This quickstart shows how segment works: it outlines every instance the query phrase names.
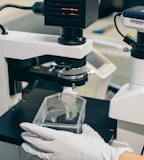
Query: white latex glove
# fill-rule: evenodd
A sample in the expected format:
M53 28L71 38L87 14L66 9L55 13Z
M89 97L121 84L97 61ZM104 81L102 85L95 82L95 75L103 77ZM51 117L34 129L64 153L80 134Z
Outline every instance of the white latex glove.
M29 123L21 123L20 125L23 129L27 131L22 133L22 138L27 142L22 144L22 148L27 152L40 158L44 160L118 160L120 155L121 154L126 151L131 151L131 149L127 148L116 148L112 147L106 143L104 141L97 132L94 131L91 127L87 125L83 125L83 133L81 134L77 134L70 132L63 131L59 131L52 129L39 126Z

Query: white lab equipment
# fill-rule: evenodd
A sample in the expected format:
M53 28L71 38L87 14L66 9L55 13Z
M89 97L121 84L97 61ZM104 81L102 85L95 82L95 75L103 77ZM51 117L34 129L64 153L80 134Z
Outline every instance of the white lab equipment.
M87 0L84 6L81 2L70 3L65 1L61 3L63 4L58 3L54 4L53 1L44 0L44 2L36 2L33 6L27 7L18 5L8 4L1 6L1 10L7 7L14 7L16 8L32 10L34 13L43 15L45 19L45 25L62 26L62 31L60 36L47 35L41 34L29 33L13 31L5 31L5 29L1 24L2 34L0 40L0 46L1 50L0 64L2 68L0 87L5 91L0 94L1 99L0 103L1 107L0 114L1 115L11 107L17 103L21 98L21 81L26 81L30 82L40 78L43 79L53 81L63 86L72 86L73 82L77 86L84 85L88 78L87 70L86 65L86 56L91 52L92 48L92 40L83 37L83 28L87 28L91 24L98 18L98 1L91 0L91 2ZM52 61L51 65L47 67L41 66L40 65L47 62ZM55 11L55 6L57 8Z
M89 76L88 82L84 85L82 86L78 86L77 89L78 95L85 96L83 97L88 97L102 99L106 99L108 87L109 83L110 83L111 77L113 73L116 69L116 67L110 60L100 53L97 49L93 48L93 50L88 54L87 59L87 69Z
M10 97L9 90L9 86L8 69L6 59L7 58L23 60L34 57L39 56L41 56L46 53L47 55L52 54L55 56L66 56L69 58L73 58L80 59L86 56L92 49L92 40L87 40L86 44L75 46L71 46L61 45L57 43L57 40L58 36L47 35L31 33L19 32L13 31L9 31L9 35L2 35L0 38L1 44L1 53L0 64L2 68L1 75L1 80L0 86L3 90L4 91L0 93L1 101L1 106L0 113L1 115L20 100L21 100L21 93L11 96ZM68 52L70 54L65 54ZM78 53L80 54L75 54Z
M118 92L111 100L110 105L109 115L110 117L118 120L117 130L117 134L116 139L119 141L128 143L136 153L141 154L143 149L144 143L144 106L144 100L143 102L144 96L144 78L143 71L142 71L144 67L144 58L143 54L144 48L144 40L144 29L143 25L144 21L144 16L143 12L144 8L143 6L137 6L139 7L134 7L126 10L123 12L122 19L123 24L127 27L134 28L137 30L137 40L132 42L131 58L130 69L130 74L129 83L124 85Z

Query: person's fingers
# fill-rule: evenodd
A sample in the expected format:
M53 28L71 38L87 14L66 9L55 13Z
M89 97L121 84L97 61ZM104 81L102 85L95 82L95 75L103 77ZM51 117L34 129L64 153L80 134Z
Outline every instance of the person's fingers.
M24 122L20 124L20 127L26 131L30 132L42 138L42 139L51 140L55 139L65 133L64 131L62 132L63 131L58 131L54 129L44 127L40 126L39 126L35 124Z
M24 143L21 145L24 150L28 153L29 153L34 156L36 156L44 160L50 160L50 157L54 154L52 153L47 153L43 152L40 150L39 150L27 143Z
M28 132L23 132L21 135L24 140L25 141L33 146L38 149L44 152L53 152L53 147L52 146L54 145L50 145L54 142L52 141L46 141L38 137L29 135L29 134L26 133Z
M22 138L22 135L32 137L38 137L38 136L30 132L29 132L25 131L27 132L22 132L21 136Z

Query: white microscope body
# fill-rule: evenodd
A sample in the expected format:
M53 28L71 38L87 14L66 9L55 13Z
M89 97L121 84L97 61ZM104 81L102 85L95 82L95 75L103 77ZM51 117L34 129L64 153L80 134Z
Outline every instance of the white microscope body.
M9 93L9 80L8 73L7 58L22 60L24 60L35 57L40 56L46 55L50 55L64 57L79 59L80 59L86 56L92 49L92 40L87 40L87 42L81 45L72 46L62 45L58 43L57 42L58 36L30 33L21 32L13 31L8 31L8 35L1 35L0 38L0 62L1 70L0 87L3 92L0 92L0 116L4 113L10 108L17 103L22 99L22 97L21 93L16 94L12 96Z
M144 66L144 58L143 56L144 52L143 48L144 40L144 35L143 37L144 31L144 15L143 18L135 17L136 16L143 15L143 11L142 13L144 7L134 7L134 9L127 10L123 14L122 19L124 26L137 29L137 31L138 31L136 44L132 45L131 57L130 68L130 74L129 83L124 85L112 99L110 103L110 107L109 114L110 117L118 120L117 129L117 133L116 140L119 141L128 143L131 148L138 154L142 154L143 149L144 145L144 76L143 72ZM136 11L139 14L135 14Z
M7 35L4 28L2 25L0 27L3 32L0 36L0 60L1 72L0 87L3 92L0 92L0 116L11 107L17 103L22 98L21 95L20 87L17 86L18 82L25 81L26 74L25 71L31 62L31 59L35 58L34 62L39 64L39 60L41 56L45 56L48 58L43 57L43 61L49 62L53 58L55 63L49 67L48 73L41 74L47 80L51 75L51 81L59 82L61 86L69 86L76 82L78 86L83 85L87 81L86 58L87 54L92 51L92 40L87 39L83 35L83 29L86 28L98 19L98 0L91 0L93 1L85 0L84 4L76 2L75 4L64 1L63 0L59 3L54 3L49 0L45 0L42 2L35 2L32 6L28 7L22 6L16 6L16 8L32 10L35 14L44 15L45 25L60 26L62 27L61 37L50 35L39 34L20 32L12 31L8 31ZM40 74L32 72L29 70L27 81L32 81L33 77L32 74L40 78ZM6 4L1 6L1 10L7 7L12 7L16 5L13 5ZM30 69L34 65L30 64ZM29 61L27 67L27 60ZM12 87L9 85L12 84ZM25 68L23 68L23 64ZM10 91L10 87L12 88ZM19 72L16 71L19 70Z

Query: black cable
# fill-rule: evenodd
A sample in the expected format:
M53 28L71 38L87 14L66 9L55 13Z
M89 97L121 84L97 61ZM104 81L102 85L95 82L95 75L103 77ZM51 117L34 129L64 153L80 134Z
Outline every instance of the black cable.
M31 10L34 8L31 6L24 6L12 4L5 4L0 6L0 11L8 7L9 7L20 9L27 10ZM8 34L6 31L6 30L3 25L0 24L0 29L1 27L2 33L0 34Z
M0 24L0 27L2 31L1 34L4 34L2 35L7 34L9 33L5 30L5 29L3 25Z
M114 17L114 23L115 27L120 35L123 37L125 37L120 31L117 25L116 18L117 20L117 17L122 15L122 13L116 13Z
M114 17L114 23L115 27L119 34L123 37L123 41L128 44L131 45L137 41L131 36L127 34L126 36L121 33L117 25L116 18L117 20L117 17L122 15L122 13L116 13Z
M141 152L141 155L144 155L144 145Z
M10 7L20 9L28 10L32 10L32 6L24 6L12 4L5 4L1 6L0 7L0 11L4 9L5 8Z

